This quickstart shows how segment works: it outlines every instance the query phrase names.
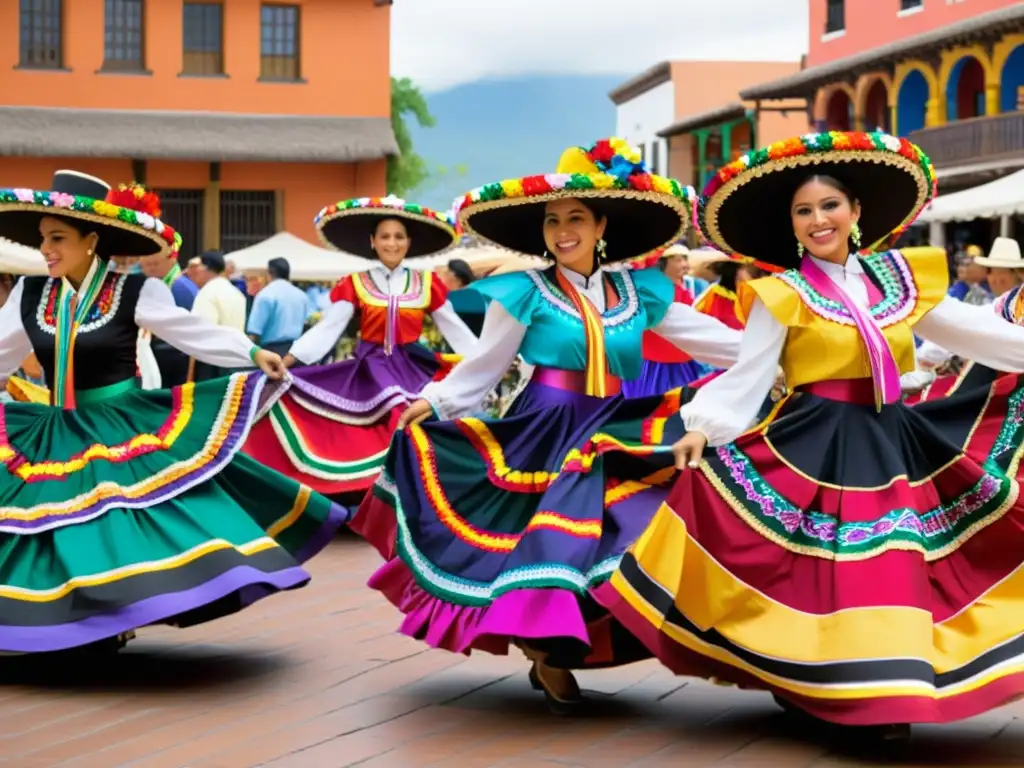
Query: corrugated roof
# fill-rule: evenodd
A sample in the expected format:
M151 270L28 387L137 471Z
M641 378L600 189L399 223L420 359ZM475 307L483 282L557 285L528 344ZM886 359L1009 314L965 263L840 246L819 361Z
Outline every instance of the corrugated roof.
M313 117L149 110L137 111L27 107L0 107L0 154L18 156L111 157L205 161L322 162L343 163L370 160L398 154L398 146L388 117Z

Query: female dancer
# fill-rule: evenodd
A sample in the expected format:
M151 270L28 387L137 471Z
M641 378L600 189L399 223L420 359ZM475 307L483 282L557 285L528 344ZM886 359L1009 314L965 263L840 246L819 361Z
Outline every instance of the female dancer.
M785 705L837 724L877 727L876 734L904 739L912 722L942 722L975 715L1024 694L1020 659L1024 645L1024 515L1017 478L1021 450L1020 383L979 400L974 413L937 425L900 402L899 374L914 369L914 333L1004 371L1024 371L1024 329L946 297L948 274L944 256L905 256L893 251L854 256L862 243L876 243L908 226L936 192L932 163L915 145L884 133L830 133L807 135L768 146L724 167L708 186L700 213L705 236L717 246L788 270L741 286L740 303L747 321L738 363L705 387L681 411L688 432L675 447L681 474L668 499L596 598L673 671L771 690ZM765 425L746 431L780 361L792 390Z
M158 623L188 626L229 614L268 594L305 585L310 577L298 564L317 552L344 520L343 509L238 453L262 397L267 377L258 371L173 390L142 391L136 383L136 345L140 326L200 359L231 366L254 363L269 376L279 379L285 371L279 356L256 348L243 334L215 327L175 306L170 290L158 280L107 271L110 255L140 256L169 251L177 234L158 219L105 201L110 188L98 179L69 171L56 173L51 191L0 190L0 236L42 249L50 277L23 277L0 312L0 379L8 376L32 350L39 356L49 385L52 404L11 403L0 407L0 653L54 651L95 644L118 647L137 627Z
M369 582L407 615L401 631L449 651L506 653L510 642L520 644L534 664L531 677L557 712L581 702L570 667L611 665L634 659L641 647L615 632L585 595L590 586L603 580L663 499L674 472L669 448L682 432L676 413L681 393L631 400L620 397L622 379L635 378L641 369L640 339L649 328L711 364L729 366L737 353L740 334L674 300L674 288L659 270L609 269L610 263L653 251L682 236L691 218L692 190L647 172L636 150L616 138L565 151L556 173L500 182L475 190L456 203L460 223L472 234L521 253L554 257L550 269L505 274L472 284L490 300L478 349L443 381L429 384L401 418L408 431L396 434L381 475L351 524L390 560ZM530 381L502 420L468 418L518 354L535 368ZM418 424L429 415L456 421Z
M347 504L357 504L378 475L399 415L429 381L444 377L454 361L452 356L433 354L419 344L425 314L430 313L456 353L464 354L474 347L476 338L450 306L447 289L437 275L408 269L402 264L406 257L440 253L456 242L455 232L447 216L394 197L343 201L322 210L314 220L321 237L331 247L380 262L366 271L342 277L330 294L331 303L318 323L297 340L283 360L286 366L313 366L331 352L355 313L359 313L360 342L352 359L326 366L294 368L291 387L253 429L244 451L264 464Z
M652 331L645 331L642 338L642 354L643 362L640 375L637 379L623 382L622 394L629 398L663 394L669 391L692 383L704 375L706 369L685 352ZM681 246L673 245L661 252L656 265L675 286L674 301L689 306L693 306L694 296L682 285L685 253Z

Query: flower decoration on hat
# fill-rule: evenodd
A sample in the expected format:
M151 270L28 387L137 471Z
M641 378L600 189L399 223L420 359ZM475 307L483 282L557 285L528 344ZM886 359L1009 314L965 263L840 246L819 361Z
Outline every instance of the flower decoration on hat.
M442 252L454 245L458 238L457 229L449 213L437 211L428 207L413 203L393 195L382 197L364 197L339 201L320 210L314 219L314 224L323 242L330 247L367 258L376 258L369 246L368 237L375 221L388 218L397 218L403 221L411 241L409 256L423 256Z
M128 184L121 184L115 189L111 189L106 198L105 202L125 210L135 211L137 219L141 216L143 221L158 221L162 213L162 203L159 194L134 181ZM164 225L165 232L169 231L171 235L169 257L177 258L183 242L182 236L171 227Z
M860 223L865 249L896 240L937 193L937 178L931 160L920 148L908 140L881 132L846 132L832 131L792 137L749 152L719 169L705 187L698 208L698 226L703 237L715 247L738 258L757 261L761 265L792 266L796 245L789 217L789 204L796 189L811 173L836 177L864 202Z

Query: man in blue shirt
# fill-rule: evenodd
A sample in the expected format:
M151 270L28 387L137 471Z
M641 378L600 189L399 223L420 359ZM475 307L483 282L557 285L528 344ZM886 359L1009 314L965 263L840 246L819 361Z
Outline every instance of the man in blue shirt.
M286 259L276 258L268 262L269 283L255 296L247 325L247 334L265 349L284 355L288 352L293 342L302 335L309 312L309 304L306 294L290 282L290 265Z

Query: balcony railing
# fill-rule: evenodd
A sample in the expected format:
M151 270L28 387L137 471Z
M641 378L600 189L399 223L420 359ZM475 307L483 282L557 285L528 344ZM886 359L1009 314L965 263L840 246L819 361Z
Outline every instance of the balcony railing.
M935 166L940 170L948 168L1024 157L1024 110L987 117L981 117L952 122L944 125L924 129L911 133L908 138L922 148L931 158Z

